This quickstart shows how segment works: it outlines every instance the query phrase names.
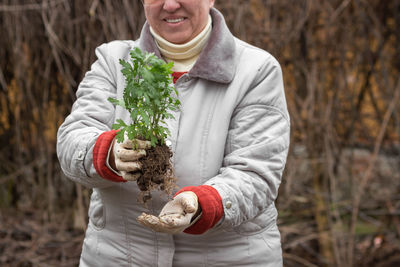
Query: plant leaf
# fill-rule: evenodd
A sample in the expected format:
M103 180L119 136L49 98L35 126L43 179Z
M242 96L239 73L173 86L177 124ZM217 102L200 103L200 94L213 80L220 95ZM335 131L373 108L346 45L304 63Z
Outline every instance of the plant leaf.
M120 133L126 133L130 139L140 138L144 138L150 141L154 147L159 142L163 143L165 139L170 133L168 129L160 125L167 118L174 118L172 111L178 111L181 103L178 99L178 92L172 85L172 72L173 62L166 63L152 53L142 52L139 48L135 48L130 51L130 62L120 59L121 71L125 78L125 88L123 94L123 100L119 100L114 98L109 98L109 101L115 105L119 105L128 110L132 122L129 126L121 120L117 120L116 124L113 125L113 129L121 129Z

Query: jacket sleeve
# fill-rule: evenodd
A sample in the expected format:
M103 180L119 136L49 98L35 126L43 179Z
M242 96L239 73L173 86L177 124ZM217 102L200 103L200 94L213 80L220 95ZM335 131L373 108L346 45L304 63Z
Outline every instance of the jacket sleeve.
M251 86L235 110L230 123L227 140L225 147L225 155L220 174L205 183L215 188L220 194L224 211L224 217L220 227L232 228L238 226L244 222L252 219L264 212L277 198L278 190L285 165L290 141L290 122L284 92L282 74L279 63L272 57L259 69Z
M96 187L105 187L115 184L112 182L101 178L93 166L93 149L97 139L101 133L111 130L114 119L115 107L106 99L116 96L116 90L115 63L108 57L108 44L103 44L96 49L97 60L91 67L80 84L76 93L77 99L73 104L71 114L67 117L58 130L57 139L57 153L61 167L66 176L74 181L91 188Z

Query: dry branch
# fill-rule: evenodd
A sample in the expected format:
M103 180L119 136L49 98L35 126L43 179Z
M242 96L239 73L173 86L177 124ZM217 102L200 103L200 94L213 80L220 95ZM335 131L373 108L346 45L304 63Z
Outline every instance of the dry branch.
M15 12L34 11L39 10L46 9L50 7L54 7L66 1L64 0L52 0L50 1L42 1L42 4L36 3L38 4L19 4L9 5L1 4L0 7L0 12Z
M232 0L216 1L216 5L224 14L229 27L237 37L269 51L282 65L286 93L291 119L291 148L278 202L280 227L283 240L284 256L292 266L320 266L328 264L335 266L363 265L367 254L373 267L378 256L363 248L362 242L373 240L375 234L382 235L394 253L400 252L390 237L399 235L397 214L400 203L395 196L399 194L400 113L398 108L400 57L400 5L399 1L351 0L292 1L288 0ZM56 213L70 211L72 206L78 210L68 223L83 226L90 191L76 186L63 177L56 158L56 130L70 110L78 84L95 59L94 49L100 44L117 39L137 39L145 18L140 0L69 0L3 0L0 4L0 46L0 137L1 142L0 159L0 207L15 207L28 206L44 211L44 217L51 221ZM365 233L360 232L360 222L377 230ZM332 253L331 263L327 263L323 256ZM382 187L387 191L385 198L379 193Z

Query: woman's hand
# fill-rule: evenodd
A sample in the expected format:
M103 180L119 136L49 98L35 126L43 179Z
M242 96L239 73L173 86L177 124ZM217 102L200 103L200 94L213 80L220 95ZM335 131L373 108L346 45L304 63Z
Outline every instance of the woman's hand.
M112 168L119 171L124 179L128 181L136 181L141 175L141 164L138 160L146 155L146 150L144 149L149 149L151 147L151 143L148 141L144 141L136 139L134 140L129 140L126 135L122 143L119 143L114 140L113 144L112 153L110 153L109 163Z
M148 227L157 232L162 232L172 234L176 234L181 232L196 222L201 216L198 211L200 211L198 201L197 195L190 191L186 191L179 194L172 200L167 203L164 207L160 213L158 217L144 213L137 218L138 222L147 227Z

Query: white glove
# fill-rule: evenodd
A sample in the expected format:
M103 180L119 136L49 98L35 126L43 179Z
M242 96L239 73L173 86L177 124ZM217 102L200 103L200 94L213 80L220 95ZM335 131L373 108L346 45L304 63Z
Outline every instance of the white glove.
M198 210L198 199L195 193L190 191L186 191L179 194L172 200L167 203L163 208L158 217L144 213L137 218L138 222L147 227L148 227L157 232L161 232L165 233L174 234L180 233L193 224L202 216L198 214L195 220L191 220Z
M113 146L113 153L115 164L115 168L119 171L121 175L125 180L132 181L136 181L141 175L140 171L142 166L138 160L146 155L145 149L149 149L151 147L151 143L148 141L144 141L136 139L132 141L128 139L126 134L122 143L118 143L115 139Z

